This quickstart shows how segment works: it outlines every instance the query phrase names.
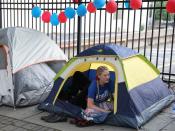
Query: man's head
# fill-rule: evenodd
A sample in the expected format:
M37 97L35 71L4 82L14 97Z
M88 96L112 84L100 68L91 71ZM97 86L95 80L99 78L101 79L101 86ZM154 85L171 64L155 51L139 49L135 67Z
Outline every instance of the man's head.
M105 84L109 82L110 74L108 68L105 66L99 66L97 69L96 73L96 77L98 81L102 84Z

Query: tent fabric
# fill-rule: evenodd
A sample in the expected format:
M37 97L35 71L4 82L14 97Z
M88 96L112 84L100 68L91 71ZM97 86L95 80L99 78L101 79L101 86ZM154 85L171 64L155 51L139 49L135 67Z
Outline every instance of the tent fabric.
M56 74L48 65L43 63L44 64L37 64L26 68L16 73L15 73L14 77L15 81L15 103L16 106L23 106L36 104L42 102L42 100L45 100L51 90L53 82L53 78L54 78Z
M95 56L91 57L86 57L88 58L80 57L75 57L69 60L69 62L59 71L61 72L58 72L55 78L55 80L60 77L64 79L65 79L66 75L67 77L72 76L75 71L79 71L83 72L89 70L89 67L90 69L92 63L97 63L97 64L99 63L103 65L104 64L109 66L114 69L114 68L117 68L117 71L120 76L119 78L118 76L118 81L121 82L125 81L124 80L123 71L120 63L119 60L117 60L115 56ZM105 61L104 59L105 57ZM115 64L115 67L114 66ZM68 74L70 75L67 75Z
M115 87L114 96L114 111L110 115L105 118L104 123L117 126L123 126L127 127L138 128L144 124L162 109L172 102L175 98L172 92L168 88L166 84L160 79L158 69L143 56L128 48L117 45L111 44L106 44L104 45L99 45L90 48L82 52L78 55L70 60L60 71L56 76L53 88L47 99L38 106L39 109L48 111L52 112L63 111L70 115L82 117L81 115L83 112L81 108L77 107L70 111L68 109L74 108L70 105L70 108L66 103L66 107L60 105L59 95L64 86L65 89L67 85L71 80L70 78L76 71L80 71L87 74L93 80L97 66L107 64L113 70L109 72L115 73L113 76L114 80ZM90 68L92 64L92 69Z
M30 29L14 27L10 27L12 28L1 29L0 32L0 45L3 44L7 45L10 51L11 60L12 66L12 72L14 73L25 67L29 66L33 64L49 61L60 60L64 61L68 59L67 58L64 54L62 50L55 44L55 42L48 37L42 33L38 31Z
M132 98L132 99L136 105L136 106L140 113L141 112L143 111L155 103L159 101L167 96L171 95L173 94L169 91L167 91L167 87L158 76L157 78L147 83L141 85L130 91L129 93ZM160 91L161 89L161 93Z
M67 59L63 52L56 44L56 43L47 36L40 32L35 30L24 28L14 27L9 28L0 29L0 57L3 61L0 61L0 81L1 85L0 96L0 104L12 106L26 106L35 104L40 102L44 100L48 95L52 86L53 79L56 74L65 63Z
M111 44L104 44L98 45L88 49L89 50L86 50L77 55L78 56L84 56L99 55L116 55L120 57L122 59L128 58L129 57L134 56L139 53L137 53L137 52L129 48L125 47L110 43Z
M115 71L113 70L115 69L111 68L112 67L106 64L100 63L94 63L96 62L92 63L91 62L90 69L94 69L95 70L100 66L106 66L107 67L109 71Z
M136 117L130 117L126 115L116 114L115 115L111 114L110 114L105 121L104 125L105 124L111 125L115 126L126 127L138 128L138 123Z
M60 87L54 99L54 103L53 101L54 104L55 102L56 101L59 94L62 88L68 77L72 75L75 71L85 71L88 69L84 67L91 67L86 65L86 64L90 64L90 63L94 62L98 63L96 62L104 63L109 65L114 69L116 74L117 74L116 77L117 81L114 82L120 81L124 81L122 77L118 77L119 74L123 76L122 73L123 75L122 69L120 65L118 60L115 59L115 57L107 56L106 55L105 60L104 62L104 57L102 56L103 57L98 56L98 60L95 58L97 58L95 55L94 57L90 57L86 58L86 62L84 58L75 59L69 63L68 61L67 65L63 68L64 72L61 69L60 73L62 74L58 73L59 75L55 77L57 78L62 77L60 78L64 79L60 86ZM115 101L115 105L117 103L116 99ZM115 106L114 109L116 110ZM117 86L116 83L115 86ZM80 63L82 64L79 64ZM118 79L119 78L121 79Z
M9 105L14 105L14 97L13 88L11 74L7 72L8 71L4 69L0 69L0 79L1 85L0 90L1 88L0 93L0 105L4 104Z
M7 65L6 57L5 50L3 46L0 46L0 69L5 69Z
M1 106L3 104L10 105L14 105L15 102L14 97L14 88L13 84L12 75L10 61L8 52L8 48L4 45L0 45L1 52L0 53L1 58L2 62L1 60L0 65L1 63L0 68L1 66L0 71L0 81L1 85L0 96L0 102Z
M140 116L137 116L138 126L139 127L144 124L150 119L155 115L153 114L155 114L161 111L162 108L163 110L163 108L168 106L168 105L172 103L173 100L174 102L175 97L174 99L174 95L170 95L168 96L167 96L159 101L155 103L148 108L142 112Z
M139 57L139 55L135 56L130 58L131 59L126 59L122 61L124 70L125 72L125 74L127 82L128 89L130 90L138 86L148 82L158 77L159 75L158 71L156 71L150 66L148 66L148 65L143 59Z
M125 82L120 82L122 83L117 83L119 84L118 87L118 95L117 110L117 114L125 115L126 116L130 117L134 117L136 113L138 115L139 115L139 113L135 106L133 101L132 100L130 95L126 87L126 86ZM134 111L135 113L133 113L133 109ZM127 103L129 104L126 104Z

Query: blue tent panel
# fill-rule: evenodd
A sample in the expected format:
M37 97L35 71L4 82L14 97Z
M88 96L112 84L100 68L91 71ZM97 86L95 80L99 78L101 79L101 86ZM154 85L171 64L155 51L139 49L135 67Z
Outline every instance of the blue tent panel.
M112 115L114 114L110 114L107 118L105 122L105 124L116 126L125 127L136 128L137 129L139 127L138 124L136 117L132 117L124 115L118 114Z
M131 99L129 94L128 93L125 82L121 82L123 83L119 83L118 88L118 97L117 101L118 99L117 104L117 114L124 115L124 116L133 117L137 114L139 114L136 108L135 107L135 106Z
M171 94L170 90L166 89L168 88L159 77L157 77L157 78L151 81L133 89L130 92L130 96L131 94L132 99L136 106L140 113L141 112L145 110L145 109L149 107L155 103L159 101L167 96L171 95Z
M59 79L55 80L52 90L49 95L45 101L45 103L52 103L53 102L56 95L61 84L63 80L64 79L58 78Z
M116 55L124 59L124 58L128 58L130 56L136 55L137 53L137 52L129 48L121 46L114 44L100 44L102 45L98 45L90 48L86 50L85 50L78 55L79 56L84 56L99 55Z
M81 118L81 114L82 110L81 108L68 102L64 101L58 99L54 105L53 104L44 102L39 105L38 109L43 110L50 112L59 113L61 112L66 114L70 116L71 117L77 118Z

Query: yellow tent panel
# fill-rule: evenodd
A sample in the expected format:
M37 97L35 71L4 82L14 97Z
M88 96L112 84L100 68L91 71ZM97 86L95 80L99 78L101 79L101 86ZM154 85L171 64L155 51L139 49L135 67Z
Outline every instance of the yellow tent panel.
M134 56L136 57L133 57L123 60L123 66L125 74L126 80L127 85L129 90L133 89L133 88L142 84L150 81L158 77L159 74L151 67L153 66L151 66L140 57L138 56Z
M100 66L105 66L110 70L108 71L113 71L114 73L114 69L108 64L102 63L94 63L96 62L92 63L90 69L95 69L95 70Z
M73 75L76 71L84 72L88 70L89 70L91 63L87 62L79 64L77 64L75 69L74 67L73 70L69 73L68 77Z

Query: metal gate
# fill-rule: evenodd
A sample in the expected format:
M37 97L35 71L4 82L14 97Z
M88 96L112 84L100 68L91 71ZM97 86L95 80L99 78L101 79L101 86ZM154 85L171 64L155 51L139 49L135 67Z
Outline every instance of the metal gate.
M142 8L135 10L131 9L127 4L127 0L116 0L118 7L116 13L112 14L107 13L105 7L96 11L96 13L88 13L83 17L79 17L76 15L74 19L70 19L64 24L60 24L57 26L53 26L50 24L45 24L40 18L36 19L32 17L31 12L33 6L37 6L41 8L42 12L47 10L53 13L59 14L62 10L63 11L68 7L72 7L76 10L79 4L83 4L87 7L88 3L93 1L89 0L81 0L77 3L73 2L73 0L0 0L0 24L1 28L18 26L22 27L31 28L38 30L45 33L53 39L62 48L66 55L70 58L74 56L81 51L90 47L98 44L102 44L113 43L118 44L134 49L139 52L145 56L160 70L162 75L162 79L169 82L175 82L175 60L174 37L175 19L175 15L167 13L165 9L166 4L167 0L143 0Z

